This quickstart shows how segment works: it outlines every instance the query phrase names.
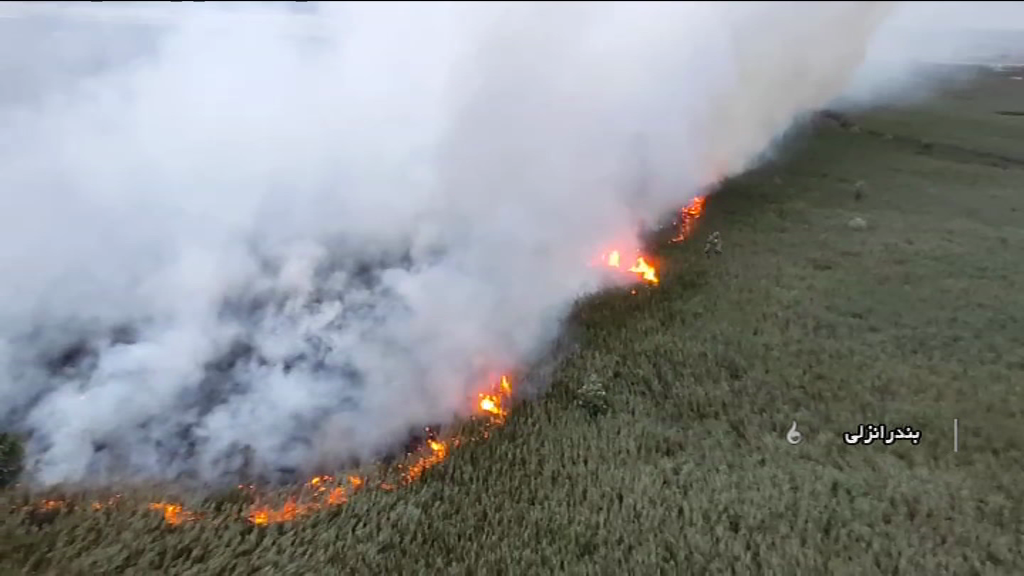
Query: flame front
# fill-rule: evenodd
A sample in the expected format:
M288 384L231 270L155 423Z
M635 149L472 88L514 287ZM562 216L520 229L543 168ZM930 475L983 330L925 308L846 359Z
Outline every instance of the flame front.
M657 276L655 268L648 264L643 257L638 257L636 264L628 270L628 271L638 274L646 281L653 284L658 284L659 280Z
M149 509L161 512L166 523L172 525L176 525L199 518L197 515L184 509L182 505L171 503L150 503Z
M497 392L492 394L480 393L478 406L481 411L491 417L494 423L499 423L503 422L507 414L507 410L503 405L504 399L511 397L511 386L509 382L508 376L501 376Z
M407 470L403 478L406 483L410 483L415 481L428 469L438 464L444 460L448 453L448 447L445 442L434 440L428 440L427 443L430 453L414 462Z
M254 506L247 515L248 522L255 525L265 525L292 521L320 510L345 504L351 495L365 485L366 479L359 476L348 476L348 485L335 485L335 479L330 476L319 476L312 479L304 486L312 495L308 502L301 502L296 498L289 499L284 505L276 507L265 505ZM445 440L429 437L420 453L411 455L412 463L398 467L402 470L401 484L409 484L418 480L426 470L444 461L450 452L450 447L459 445L460 438ZM512 395L512 388L509 378L503 375L492 393L480 393L478 407L482 415L488 418L487 426L502 424L507 413L505 405ZM379 482L376 487L387 492L397 487L389 482Z
M351 495L365 486L367 482L366 478L354 475L348 476L345 483L338 483L334 477L327 475L312 477L303 487L305 498L291 497L284 504L275 506L258 502L250 507L244 518L251 524L260 526L297 520L315 512L347 503ZM444 440L431 437L427 438L423 451L409 455L412 460L409 464L398 467L402 470L401 484L409 484L418 480L426 470L444 461L450 452L450 448L460 444L460 437ZM506 405L512 394L512 386L508 376L502 375L490 393L479 394L478 407L487 427L502 424L507 413ZM182 504L167 502L152 502L145 507L149 510L159 512L167 524L174 526L203 518L201 514L186 509ZM39 501L31 509L44 512L60 513L73 508L72 502L57 499ZM117 503L121 496L117 495L107 500L90 503L91 510L100 510ZM382 481L376 484L377 488L387 491L396 488L394 484ZM255 490L252 486L243 486L238 489Z
M351 495L365 486L368 479L358 476L348 476L346 484L338 484L332 476L316 476L303 486L309 496L308 501L291 498L282 506L274 507L264 504L254 504L245 517L252 525L265 525L296 520L314 512L347 503ZM404 468L402 483L407 484L417 481L426 470L445 460L451 447L460 445L461 439L457 437L445 441L430 436L420 454L410 455L414 460ZM512 395L512 386L508 377L502 374L498 383L490 393L480 393L477 408L486 419L485 434L488 427L504 423ZM177 525L202 518L200 514L186 509L179 503L149 503L147 508L161 513L165 522L170 525ZM680 233L672 241L679 241L690 237L695 223L702 215L706 197L699 196L681 210ZM656 286L659 282L657 271L642 255L638 255L633 265L625 271L638 275L643 280ZM61 512L71 508L68 502L63 500L45 500L33 506L35 510ZM622 257L620 251L614 250L602 257L607 266L621 270ZM90 507L94 512L117 504L122 495L116 495L104 502L93 502ZM395 485L383 481L376 484L378 490L393 490Z
M681 209L680 214L681 217L678 223L679 227L678 233L672 240L672 242L680 242L690 237L695 227L697 221L702 216L707 196L696 196L688 205Z
M636 274L645 281L651 284L658 284L659 281L656 270L652 265L647 262L643 256L638 255L633 265L625 271ZM619 250L613 250L602 258L609 267L621 269L621 255Z

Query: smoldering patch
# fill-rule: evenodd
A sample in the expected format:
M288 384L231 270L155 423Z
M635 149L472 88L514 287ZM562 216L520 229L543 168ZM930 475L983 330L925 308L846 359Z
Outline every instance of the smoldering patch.
M217 320L236 334L202 364L197 381L181 384L166 410L130 425L113 425L106 432L92 431L78 449L86 452L83 477L108 480L117 477L170 477L184 481L230 481L241 474L275 482L307 472L316 455L320 432L331 419L360 424L369 372L351 352L369 339L386 348L388 336L376 329L386 322L395 322L408 308L383 279L396 271L410 272L425 264L416 262L406 250L389 255L352 259L326 253L310 270L307 291L267 282L246 293L232 295L221 304ZM27 424L59 396L80 394L85 398L91 388L107 385L99 372L105 357L133 346L146 346L153 336L151 323L138 320L106 326L85 324L76 331L40 328L14 342L35 354L29 366L38 376L39 390L4 421L7 426L27 431L30 469L48 465L46 459L60 441L47 433L47 427ZM247 419L244 407L273 401L276 393L302 397L306 400L285 410L289 416L276 420L272 442L246 441L243 437L224 442L225 430ZM368 459L380 453L404 452L403 438L369 453L335 454L336 459ZM266 265L264 279L278 279L285 264ZM396 342L394 354L401 358L402 348Z

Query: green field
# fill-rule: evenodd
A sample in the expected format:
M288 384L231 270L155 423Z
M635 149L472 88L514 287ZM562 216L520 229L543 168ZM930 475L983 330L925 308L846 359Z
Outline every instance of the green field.
M1024 262L1024 116L997 112L1024 112L1024 83L1019 72L987 73L972 85L909 109L876 111L856 118L857 130L822 123L794 140L775 163L731 181L709 199L697 236L720 230L724 255L706 260L702 241L657 244L663 280L658 288L607 292L580 304L569 325L573 340L553 369L547 394L520 405L489 439L462 446L412 485L396 491L362 490L347 504L291 524L257 527L235 520L239 511L225 504L204 521L168 527L156 513L135 508L47 515L15 511L0 519L0 571L81 574L593 573L798 574L1024 574ZM921 429L921 444L846 446L841 436L864 422ZM577 404L586 383L606 391L608 412L594 415ZM795 419L806 439L792 447L783 438ZM953 418L960 419L959 452L953 452ZM24 497L9 489L2 509ZM866 230L847 226L854 216L866 220ZM857 181L866 182L863 198L853 193Z

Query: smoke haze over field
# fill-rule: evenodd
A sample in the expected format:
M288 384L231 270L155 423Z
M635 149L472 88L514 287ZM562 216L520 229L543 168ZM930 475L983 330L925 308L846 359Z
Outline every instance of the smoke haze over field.
M589 263L612 242L621 250L636 246L634 224L680 207L712 179L747 168L798 117L828 103L844 90L861 63L870 37L890 9L889 3L612 3L324 4L317 21L324 35L311 39L280 31L281 21L266 17L226 31L199 7L171 31L138 30L114 40L106 32L30 21L4 21L20 33L4 36L4 51L27 59L68 42L97 48L73 64L63 57L13 67L0 115L0 426L31 432L30 462L40 483L122 476L172 477L188 471L210 479L237 469L240 446L250 445L258 465L269 471L376 454L415 428L448 420L472 408L472 395L498 371L514 368L543 352L575 297L614 281Z
M964 66L935 66L935 64L1010 65L1024 66L1024 2L899 2L872 39L864 62L835 106L849 108L869 107L881 102L890 105L912 104L933 94L935 90L972 79L978 70Z

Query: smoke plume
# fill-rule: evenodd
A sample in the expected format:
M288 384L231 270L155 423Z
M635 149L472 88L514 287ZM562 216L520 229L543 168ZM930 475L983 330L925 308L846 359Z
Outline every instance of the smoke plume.
M862 62L869 38L888 12L889 2L611 3L324 3L315 19L316 35L267 16L225 26L225 16L193 7L175 26L149 29L115 46L105 25L75 27L73 37L51 33L56 24L33 20L6 53L35 54L34 48L74 42L76 54L105 43L96 61L34 63L37 90L7 91L0 121L0 426L30 433L30 467L40 483L132 477L217 479L236 470L244 446L262 470L302 469L316 462L373 457L416 428L466 415L472 396L498 371L514 368L544 352L575 298L616 281L589 263L613 240L626 250L637 244L635 224L679 207L713 179L748 168L793 121L838 97Z
M984 67L1011 66L1024 67L1024 2L903 2L897 4L873 37L863 62L840 98L829 107L851 110L874 107L880 104L890 107L912 105L929 98L939 91L971 82Z

